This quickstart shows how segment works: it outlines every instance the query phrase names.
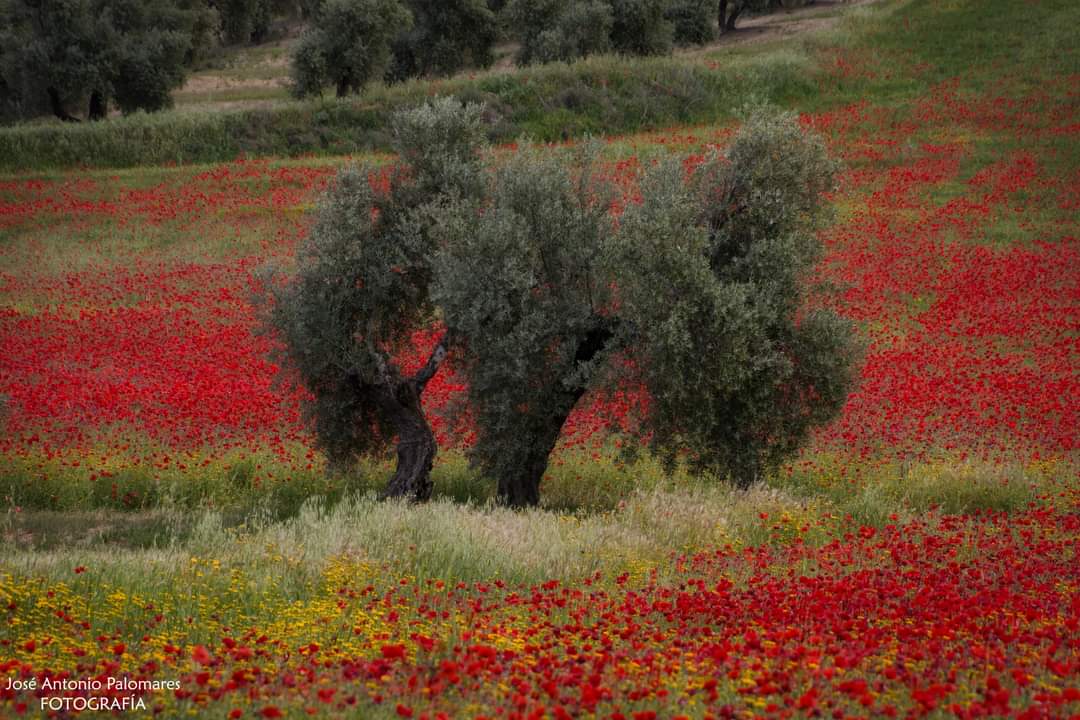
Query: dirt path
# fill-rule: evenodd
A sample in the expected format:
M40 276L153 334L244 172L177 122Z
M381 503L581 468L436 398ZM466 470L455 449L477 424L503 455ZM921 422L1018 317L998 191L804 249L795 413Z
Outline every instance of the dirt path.
M760 43L827 29L836 25L843 18L845 9L875 3L881 0L816 0L813 4L756 16L751 16L739 21L735 30L725 33L712 42L704 45L675 49L675 57L694 57L728 47ZM518 45L514 43L505 43L495 48L497 60L491 71L513 71L516 67L513 61Z
M826 29L836 25L843 17L844 9L877 2L881 0L816 0L814 4L747 18L738 22L735 31L723 34L714 42L704 46L687 49L683 54L694 54L734 45L763 42Z

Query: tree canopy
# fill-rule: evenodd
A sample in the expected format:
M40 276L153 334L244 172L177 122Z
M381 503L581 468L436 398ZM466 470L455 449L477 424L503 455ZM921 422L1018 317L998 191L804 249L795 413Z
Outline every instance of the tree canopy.
M479 108L445 100L395 116L396 145L403 163L391 173L386 191L375 191L371 183L372 168L352 167L341 172L318 206L313 225L299 251L296 273L289 279L271 276L267 320L283 340L282 359L313 396L306 410L319 446L335 465L345 466L362 456L380 456L398 436L398 468L388 487L388 494L424 499L431 493L429 475L436 442L419 403L423 390L445 357L450 340L441 340L423 369L408 377L393 361L415 331L431 323L435 314L430 294L436 243L423 211L444 198L467 197L480 191L478 148L482 141Z
M476 416L477 442L470 452L482 471L498 481L498 496L511 505L537 504L540 483L530 479L542 477L565 420L594 379L615 334L617 318L611 315L612 295L610 270L602 266L614 232L609 208L612 192L598 174L592 153L583 152L576 167L568 168L550 153L527 147L490 175L488 195L483 200L446 206L439 216L440 242L434 295L452 332L460 339L459 358L468 378L470 404Z
M383 77L390 65L394 39L412 26L412 15L398 0L325 0L300 40L293 55L293 91L298 96L319 95L327 85L332 85L338 97L360 92L368 82Z
M498 35L498 24L495 15L484 0L403 0L414 20L411 28L397 36L392 46L393 60L387 75L389 81L400 81L411 77L449 75L465 67L486 68L494 61L492 47Z
M620 312L635 328L634 346L637 369L652 398L646 423L651 432L650 446L672 465L684 455L692 470L726 476L744 487L793 452L814 426L828 421L840 410L851 382L852 339L849 324L829 311L804 309L806 278L821 249L815 232L827 209L822 196L832 185L835 169L820 138L802 129L794 115L756 113L747 120L724 155L714 155L697 168L687 183L680 165L663 163L642 180L642 203L631 205L621 219L615 266L634 269L623 276Z
M812 429L838 413L851 382L850 326L832 313L807 306L808 276L820 250L817 235L836 168L820 139L802 128L792 114L754 113L726 150L695 164L682 157L661 161L638 177L640 197L616 217L611 211L616 194L587 145L568 162L528 145L486 172L476 156L482 138L478 109L443 101L401 117L401 166L392 173L389 192L376 193L365 170L345 171L323 201L292 282L279 286L273 319L288 348L287 357L313 395L312 414L320 444L335 459L379 452L396 433L399 465L389 493L426 497L431 488L426 473L436 450L418 396L448 353L465 374L476 430L472 459L497 485L500 500L514 506L537 504L542 476L567 418L586 392L642 383L651 397L640 423L651 450L668 463L747 486L796 450ZM403 377L391 360L412 332L438 317L447 330L426 365L414 377ZM403 473L413 479L396 490Z
M171 105L170 91L182 83L186 66L202 34L209 30L208 6L197 0L10 0L0 7L0 90L3 94L4 114L13 117L29 117L48 112L68 121L78 120L84 107L87 119L104 118L113 102L125 113L137 110L158 110Z

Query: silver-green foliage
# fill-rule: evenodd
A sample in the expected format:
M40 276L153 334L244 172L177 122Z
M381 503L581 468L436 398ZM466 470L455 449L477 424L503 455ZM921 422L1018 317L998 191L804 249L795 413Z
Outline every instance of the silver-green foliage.
M431 322L433 309L429 293L434 253L433 238L424 218L424 207L445 197L465 196L478 191L480 178L477 151L482 142L479 107L445 99L397 115L395 144L404 163L391 174L389 191L374 191L370 178L375 168L353 166L342 171L318 205L313 225L298 251L296 275L289 281L273 278L268 320L282 340L282 359L313 396L306 409L319 445L335 463L380 453L394 432L375 391L387 375L398 375L391 358L409 339L412 332Z
M596 174L591 152L586 151L572 171L551 154L528 146L492 174L488 198L482 203L459 203L440 215L440 243L437 278L433 294L460 346L459 362L468 374L470 404L476 417L477 439L472 456L484 472L499 482L499 496L513 504L535 504L534 487L519 495L521 477L543 470L565 418L588 384L600 358L581 355L590 338L607 331L611 321L602 314L611 302L611 287L601 273L600 262L612 235L608 190Z
M672 47L673 25L666 14L669 8L669 0L512 0L505 12L512 28L522 42L516 61L521 65L559 61L568 61L612 50L631 55L661 55L669 53Z
M189 0L8 0L0 3L0 118L24 119L49 112L69 121L78 118L92 97L88 115L90 119L104 119L110 103L115 103L125 114L138 110L156 111L172 105L170 91L182 84L188 61L202 48L212 15L204 3Z
M713 0L674 0L667 9L666 14L673 26L674 41L680 45L704 44L714 40L716 33L717 3Z
M571 3L554 21L552 26L541 31L530 49L530 61L542 63L561 61L566 62L611 51L612 47L610 35L614 20L611 6L602 0L587 0Z
M606 0L587 0L577 3L566 0L511 0L503 12L511 31L521 42L515 61L522 66L560 60L567 61L610 48L611 10ZM588 15L589 23L577 22Z
M612 387L621 378L645 384L652 396L642 423L653 449L671 468L684 459L691 472L710 473L746 485L796 450L813 426L828 421L840 408L850 383L850 328L828 311L805 311L807 276L821 249L815 232L825 215L824 194L831 188L836 169L819 137L804 131L794 116L757 112L751 116L725 155L713 155L688 177L682 159L661 162L641 177L641 203L632 203L615 224L610 215L610 191L586 153L569 169L551 156L528 147L494 173L488 197L480 203L459 203L442 211L434 295L459 343L478 429L473 459L498 482L498 496L512 504L535 504L548 456L576 402L590 389Z
M288 358L314 397L312 412L320 444L335 461L378 452L395 430L378 398L401 383L391 358L413 332L439 316L447 326L450 352L467 377L477 433L471 459L497 483L499 498L513 505L535 505L549 456L571 411L588 390L613 387L621 380L643 383L651 393L642 428L660 459L747 484L793 452L813 427L830 419L842 405L851 380L851 328L830 312L806 310L807 278L821 248L817 236L836 169L819 137L803 130L794 116L754 113L724 155L713 155L688 174L680 158L659 163L640 178L640 198L615 219L610 212L614 192L599 170L594 149L582 147L569 165L554 154L528 145L488 174L480 171L475 150L482 142L478 110L443 101L397 118L403 170L393 176L387 194L372 191L366 170L347 170L323 200L315 224L300 253L297 279L279 288L273 319L285 342Z
M319 95L326 86L333 85L338 97L359 92L370 81L382 78L390 64L392 43L397 36L412 26L412 16L400 0L325 0L311 24L299 41L293 56L293 93L299 97Z
M611 38L614 48L621 53L635 55L662 55L670 53L672 49L674 33L674 25L667 15L670 4L670 0L608 0L612 7L614 21L611 32Z
M465 67L489 67L494 61L493 46L498 36L498 21L485 0L403 0L413 16L414 23L411 29L398 35L393 44L394 59L387 76L389 80L403 80L411 77L437 75L449 76Z
M623 216L614 266L619 269L621 313L637 330L635 349L640 375L653 394L648 417L652 448L672 464L685 452L692 470L713 472L745 485L793 452L813 428L838 413L851 383L851 332L849 324L826 310L803 312L807 276L821 248L815 232L826 212L822 194L831 188L836 169L819 137L802 129L793 115L755 112L738 133L726 155L709 158L686 184L680 163L664 163L643 178L642 204L631 206Z

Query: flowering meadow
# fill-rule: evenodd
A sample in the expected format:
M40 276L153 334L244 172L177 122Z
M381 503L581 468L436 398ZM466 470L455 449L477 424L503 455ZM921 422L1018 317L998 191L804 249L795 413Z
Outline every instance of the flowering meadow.
M1066 3L883 2L813 48L821 96L800 114L844 163L813 299L856 321L863 344L860 379L841 416L775 476L744 493L661 471L649 459L627 467L617 454L647 396L632 386L585 399L570 419L543 490L547 509L516 513L482 504L492 493L462 460L471 435L462 379L444 367L423 396L440 442L434 502L421 507L379 502L361 491L380 486L388 469L375 465L350 478L328 473L301 420L302 391L275 365L253 301L268 263L288 268L316 197L343 164L358 159L385 166L393 158L241 159L225 164L0 177L0 543L0 716L66 715L77 697L140 697L148 715L247 718L319 716L447 718L1080 717L1080 67L1074 45L1051 32L1080 18ZM604 159L631 199L637 171L665 152L698 156L730 139L734 122L606 138ZM422 363L439 334L419 332L405 366ZM42 690L43 683L96 679L104 689ZM42 707L49 695L69 697L68 710Z

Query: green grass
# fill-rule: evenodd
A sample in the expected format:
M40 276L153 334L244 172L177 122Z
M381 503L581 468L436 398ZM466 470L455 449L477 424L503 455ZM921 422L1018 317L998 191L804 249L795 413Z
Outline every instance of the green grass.
M241 86L237 87L224 87L211 90L178 92L173 95L178 108L196 108L200 105L253 102L286 101L290 97L287 88L283 86Z
M436 499L423 505L377 500L371 487L380 484L374 475L345 492L299 499L284 518L273 494L262 493L245 511L207 507L197 510L166 506L135 512L102 509L71 511L10 509L0 517L0 532L10 568L33 559L39 573L65 578L73 563L136 572L149 556L212 556L223 564L257 568L268 561L265 549L273 546L275 556L293 558L284 573L318 572L331 558L346 555L393 568L404 576L468 582L500 578L509 582L535 583L549 578L582 579L601 569L616 574L665 565L670 557L711 547L827 542L846 531L941 514L1021 510L1067 485L1077 469L1067 463L1002 467L946 462L868 469L855 485L840 478L822 457L817 472L777 478L743 492L727 486L664 480L647 466L638 469L639 485L626 487L606 501L568 512L575 500L557 483L545 484L546 507L520 512L498 508L488 500L461 497L463 468L456 459L436 470ZM572 472L597 472L590 462L567 462ZM245 486L250 479L241 472L226 480Z
M417 104L434 95L451 95L489 105L490 135L494 141L510 141L524 134L543 141L557 141L587 134L623 133L731 118L749 96L788 106L807 99L816 92L814 58L802 49L799 40L752 52L735 51L723 55L723 64L707 63L698 58L641 58L597 57L569 65L560 63L526 69L467 74L448 79L413 81L388 87L373 85L360 98L300 101L276 100L283 94L279 88L234 88L180 95L181 104L252 99L271 100L267 107L217 111L185 109L151 115L139 114L102 123L66 124L45 122L0 129L0 172L72 167L111 167L229 160L240 154L255 155L345 154L389 147L389 118L393 111ZM248 71L227 69L223 73Z
M838 519L879 527L895 519L935 512L1019 511L1069 483L1077 468L1069 462L998 466L945 457L922 463L854 463L851 458L821 454L812 456L812 471L801 465L780 472L748 492L678 473L670 477L647 456L632 466L621 462L615 452L567 450L556 455L542 486L543 507L527 515L551 523L570 522L601 532L619 533L631 545L649 545L660 536L664 552L730 543L790 542L806 526L805 541L830 537ZM0 492L8 512L0 527L5 545L28 548L120 546L136 548L185 542L202 516L208 512L225 528L270 524L316 513L340 513L339 507L361 508L372 516L383 512L374 499L393 470L389 462L365 464L346 474L326 473L321 465L286 471L282 459L267 453L240 453L201 461L198 456L186 457L187 469L145 467L114 456L115 472L95 465L95 480L84 466L74 467L60 457L50 462L11 461L0 475ZM470 467L462 454L445 450L434 467L434 504L448 534L453 525L447 514L486 526L484 518L498 517L490 532L507 534L513 513L495 509L493 486ZM432 545L428 556L452 555L437 562L454 568L456 553L467 551L467 538L452 539L452 549L437 551L428 510L388 503L390 528L413 522L425 537L402 527L371 540L371 548L382 549L405 542L398 534L413 538L407 544ZM762 511L774 520L758 522Z

